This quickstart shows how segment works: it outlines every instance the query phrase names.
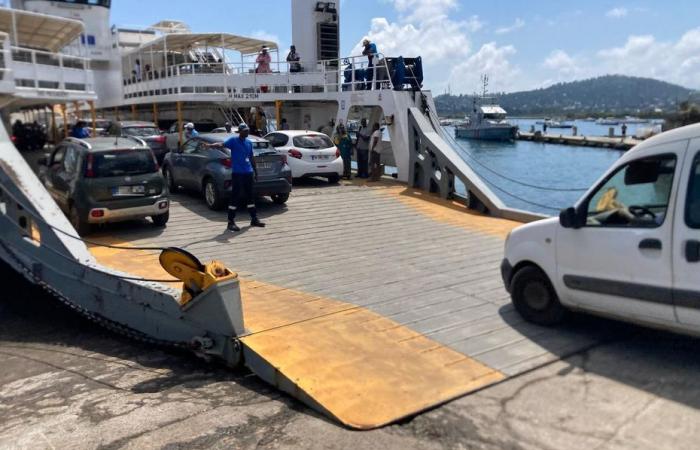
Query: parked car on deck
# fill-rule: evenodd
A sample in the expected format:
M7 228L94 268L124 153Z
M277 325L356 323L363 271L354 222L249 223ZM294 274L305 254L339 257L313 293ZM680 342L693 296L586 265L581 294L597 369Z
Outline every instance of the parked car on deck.
M270 133L265 137L278 153L286 156L294 178L314 176L326 177L330 183L337 183L343 173L343 163L339 150L328 136L323 133L299 130L285 130Z
M178 151L168 153L163 164L163 173L172 192L182 187L192 191L201 192L208 207L215 210L223 208L231 194L231 164L229 149L207 148L202 143L222 142L238 134L208 133L188 140ZM258 175L254 188L257 196L269 196L276 204L283 204L288 200L292 187L292 175L285 156L276 153L267 140L254 136L248 136L253 145Z
M594 186L572 207L562 211L559 218L546 219L519 227L512 231L506 242L504 259L501 267L504 282L516 308L525 319L539 324L550 325L560 322L568 310L579 310L632 322L700 336L700 123L667 132L643 142L620 158Z
M120 121L118 122L113 122L108 130L107 134L113 136L118 136L127 137L131 136L139 138L145 141L154 153L159 164L162 164L163 159L168 150L166 144L166 138L161 132L156 124L152 122L138 121Z
M179 146L179 138L180 134L177 127L178 123L177 121L172 123L165 133L166 141L166 146L169 151L177 150ZM182 127L189 123L193 123L195 126L195 130L199 133L208 133L217 128L217 124L210 120L193 121L189 120L182 120ZM183 144L186 140L184 128L182 133L183 139Z
M77 232L82 235L90 231L91 225L150 217L155 225L161 227L165 226L169 218L168 190L153 153L143 140L131 137L101 137L84 139L68 138L58 144L53 151L40 159L39 177L51 195L70 220Z

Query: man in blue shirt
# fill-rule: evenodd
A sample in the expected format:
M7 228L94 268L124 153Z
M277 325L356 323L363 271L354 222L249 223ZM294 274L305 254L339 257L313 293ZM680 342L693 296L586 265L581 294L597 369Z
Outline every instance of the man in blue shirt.
M231 156L232 190L228 212L228 222L227 231L236 232L241 230L236 224L235 220L237 209L245 206L248 210L251 220L251 227L265 227L265 224L258 219L255 203L254 184L257 177L257 170L251 141L247 139L249 132L248 126L242 122L238 129L239 135L230 137L223 143L206 144L208 147L229 148Z
M89 138L90 134L86 128L86 124L82 121L78 121L71 131L71 137L82 139Z
M185 125L185 137L186 139L190 139L198 136L199 134L196 130L194 124L190 122Z
M367 39L363 39L363 50L362 54L368 57L368 61L365 80L370 82L365 85L365 90L371 90L373 82L375 78L374 57L378 54L376 44L375 44Z

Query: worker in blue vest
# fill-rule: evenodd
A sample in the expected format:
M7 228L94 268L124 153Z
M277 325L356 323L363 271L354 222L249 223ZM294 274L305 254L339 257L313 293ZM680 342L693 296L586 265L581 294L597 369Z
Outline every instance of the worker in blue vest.
M368 61L365 79L367 82L365 85L365 90L371 90L374 79L375 79L374 58L377 54L377 48L375 44L367 39L363 39L363 46L364 48L362 54L368 57Z
M232 136L224 142L205 144L207 147L228 148L231 154L232 190L228 212L228 222L227 231L237 232L241 229L235 224L235 219L238 208L247 208L251 219L250 227L265 227L265 223L258 219L255 202L254 185L257 178L257 170L251 141L247 138L249 134L249 128L245 123L241 123L238 128L238 136Z

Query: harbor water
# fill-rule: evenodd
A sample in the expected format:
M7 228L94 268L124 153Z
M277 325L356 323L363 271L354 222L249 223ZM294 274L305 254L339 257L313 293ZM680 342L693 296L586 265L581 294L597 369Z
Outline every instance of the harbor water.
M507 205L511 207L549 215L556 215L560 209L573 205L583 194L624 152L605 148L581 147L526 141L503 142L457 139L457 150L461 152L465 161L487 182L494 192ZM459 181L456 187L458 192L464 194L466 189ZM445 132L454 137L454 127L445 127ZM531 186L540 186L555 190L539 189ZM562 132L572 132L562 128ZM598 128L604 127L589 123Z

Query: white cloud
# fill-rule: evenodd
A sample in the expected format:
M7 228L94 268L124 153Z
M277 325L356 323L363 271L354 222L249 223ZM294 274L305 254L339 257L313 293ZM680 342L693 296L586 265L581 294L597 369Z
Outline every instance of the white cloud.
M606 12L606 17L611 18L619 19L627 16L629 12L630 11L626 8L622 7L616 7Z
M630 36L623 46L604 49L597 53L599 60L599 70L603 70L609 73L616 73L628 75L652 77L694 88L700 87L700 37L700 27L687 31L677 42L665 42L657 41L655 37L650 35L636 36Z
M485 74L489 76L490 82L489 88L490 92L512 91L519 88L523 88L520 78L521 71L508 60L516 53L515 47L508 45L499 47L494 41L483 45L478 51L452 68L449 79L449 84L454 92L471 93L479 89L480 85L480 77Z
M520 18L516 18L514 23L511 25L507 27L502 27L495 30L496 35L497 34L506 34L517 30L524 27L525 26L525 22L524 20Z
M542 67L552 72L553 72L553 79L547 80L547 84L558 82L570 81L578 78L584 75L583 62L578 59L571 56L563 50L559 49L551 52L546 58L542 64Z

